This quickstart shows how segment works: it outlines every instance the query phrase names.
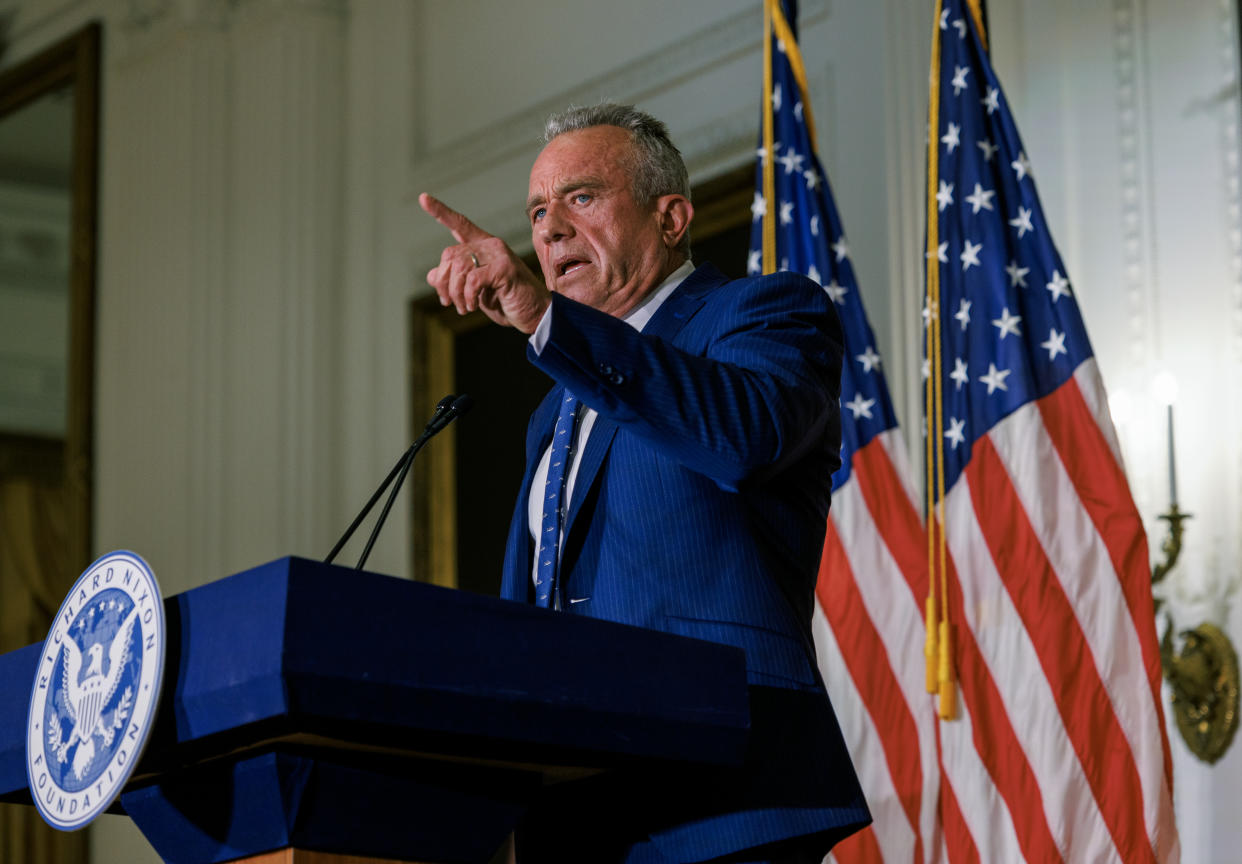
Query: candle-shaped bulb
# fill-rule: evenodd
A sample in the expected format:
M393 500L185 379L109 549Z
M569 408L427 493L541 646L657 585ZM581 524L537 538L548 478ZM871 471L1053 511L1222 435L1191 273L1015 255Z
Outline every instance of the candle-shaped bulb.
M1171 402L1167 407L1168 466L1171 510L1176 509L1177 503L1177 492L1175 458L1174 430L1173 407Z
M1157 374L1152 381L1152 394L1160 405L1172 405L1176 400L1178 393L1178 387L1176 379L1170 372L1164 371Z
M1175 455L1173 409L1178 393L1177 381L1169 371L1162 371L1155 376L1152 381L1152 393L1156 400L1161 404L1166 406L1167 424L1168 466L1170 502L1171 508L1176 508L1177 499Z

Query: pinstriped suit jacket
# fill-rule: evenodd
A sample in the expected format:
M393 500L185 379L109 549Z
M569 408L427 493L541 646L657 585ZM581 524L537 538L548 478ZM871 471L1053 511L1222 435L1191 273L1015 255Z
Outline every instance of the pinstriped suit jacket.
M564 611L735 645L745 650L752 695L752 736L746 768L724 783L717 776L683 823L671 818L650 834L669 861L697 861L806 834L828 844L867 823L868 813L815 662L810 626L814 586L824 539L832 473L840 464L839 382L843 340L832 302L818 285L791 272L731 281L707 264L688 277L661 306L641 334L618 319L562 297L553 297L549 341L531 361L558 382L532 416L526 443L527 470L509 534L502 587L503 597L530 603L531 544L526 506L535 469L551 438L560 397L565 387L599 413L581 457L565 530L559 589Z

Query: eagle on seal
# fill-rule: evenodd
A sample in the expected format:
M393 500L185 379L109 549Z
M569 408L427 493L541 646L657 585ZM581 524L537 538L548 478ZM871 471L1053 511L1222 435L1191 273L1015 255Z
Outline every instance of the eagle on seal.
M73 726L68 738L52 742L60 762L66 761L68 750L76 743L80 744L73 757L72 768L79 781L85 776L95 756L95 735L103 737L105 746L110 746L116 731L123 723L128 712L127 699L122 700L110 722L103 720L104 708L111 702L130 654L131 635L137 619L138 610L136 605L120 624L108 648L108 671L104 673L102 663L104 649L102 643L94 643L87 651L87 666L82 670L82 653L72 636L64 639L64 660L62 678L65 707ZM49 738L55 734L49 728Z

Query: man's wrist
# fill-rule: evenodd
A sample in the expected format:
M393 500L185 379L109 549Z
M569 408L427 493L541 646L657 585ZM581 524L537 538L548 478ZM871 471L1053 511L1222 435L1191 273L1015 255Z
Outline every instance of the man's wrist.
M552 301L550 297L547 305L535 328L531 333L528 342L537 354L541 353L550 336Z

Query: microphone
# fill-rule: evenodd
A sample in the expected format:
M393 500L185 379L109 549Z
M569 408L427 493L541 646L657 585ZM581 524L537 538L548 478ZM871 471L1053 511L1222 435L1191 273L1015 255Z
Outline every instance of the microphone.
M439 419L451 406L457 398L454 394L448 394L439 401L435 407L433 415L426 426L429 427Z
M437 403L431 418L420 435L402 455L324 560L329 565L348 541L383 493L396 477L397 481L388 498L355 569L362 569L397 494L411 466L415 456L428 440L449 425L452 421L472 408L475 401L467 394L448 394Z
M426 426L432 436L436 434L458 417L467 412L474 406L474 400L467 393L459 396L447 396L438 404L436 413ZM440 406L445 404L449 402L444 411L440 411Z

